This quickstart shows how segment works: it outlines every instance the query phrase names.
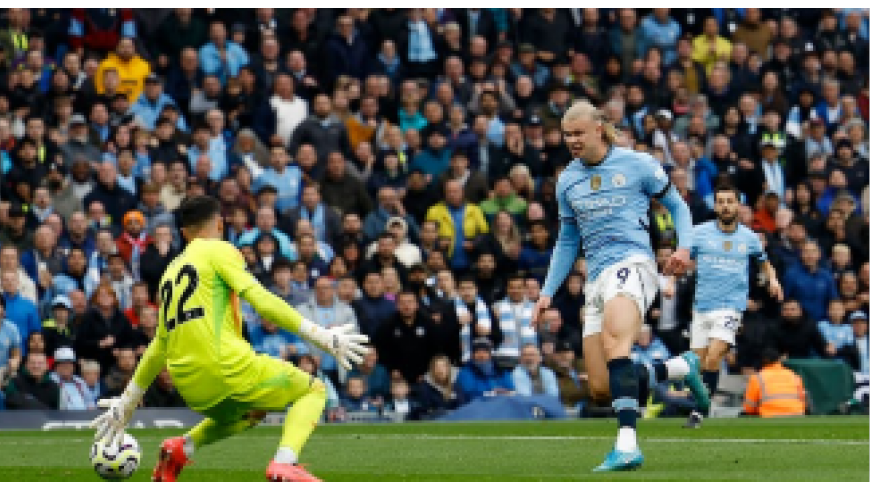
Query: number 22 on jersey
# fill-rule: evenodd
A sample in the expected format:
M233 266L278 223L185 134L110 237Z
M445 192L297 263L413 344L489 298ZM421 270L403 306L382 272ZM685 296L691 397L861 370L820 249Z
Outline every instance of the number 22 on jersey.
M174 279L170 278L164 280L160 288L160 296L162 304L163 316L167 332L171 332L176 327L188 321L204 317L205 312L201 306L185 310L185 304L193 295L199 283L199 277L195 268L190 264L183 265Z

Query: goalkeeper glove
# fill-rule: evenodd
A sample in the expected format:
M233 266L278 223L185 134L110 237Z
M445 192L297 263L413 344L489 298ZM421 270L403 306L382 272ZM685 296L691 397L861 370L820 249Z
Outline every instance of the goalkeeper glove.
M125 428L128 424L136 407L145 392L131 381L121 396L117 397L98 400L98 407L108 409L90 423L90 428L96 429L95 440L104 440L109 447L118 447L123 439Z
M352 333L356 328L354 324L346 324L331 328L324 328L304 318L298 332L318 347L334 356L341 366L348 370L352 369L351 362L359 364L369 349L362 344L368 343L368 336L361 334Z

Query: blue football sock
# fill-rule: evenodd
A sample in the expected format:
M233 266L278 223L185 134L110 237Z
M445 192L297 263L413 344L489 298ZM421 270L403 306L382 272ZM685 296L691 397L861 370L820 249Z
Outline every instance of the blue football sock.
M639 383L637 370L629 358L616 358L607 362L611 395L619 426L624 427L635 428L638 415L638 409Z

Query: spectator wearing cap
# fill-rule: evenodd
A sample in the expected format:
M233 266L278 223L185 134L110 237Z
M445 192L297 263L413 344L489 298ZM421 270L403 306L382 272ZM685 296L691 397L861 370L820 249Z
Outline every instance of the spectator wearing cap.
M588 383L588 376L585 370L583 360L577 359L572 344L567 341L560 341L544 347L545 365L555 373L558 385L559 393L562 404L568 407L582 407L582 403L589 400L590 394Z
M851 325L853 337L853 344L843 352L850 361L856 373L859 373L865 376L870 375L870 344L868 344L868 315L863 311L859 310L851 313L848 318Z
M146 221L144 216L139 210L133 210L126 213L123 220L123 232L115 241L118 252L126 263L136 264L135 268L138 269L139 259L146 249L147 245L151 243L151 238L147 233L145 229Z
M243 47L236 43L227 39L227 29L223 22L215 20L209 26L209 42L203 45L199 51L200 66L203 72L208 75L216 75L222 84L226 82L228 78L237 76L241 67L249 63L249 56Z
M87 122L83 115L79 114L75 114L70 118L69 125L69 132L67 142L60 146L60 153L63 157L63 162L74 162L80 159L84 159L90 162L98 162L101 158L101 154L99 148L90 141L88 130Z
M485 397L498 396L508 396L516 394L514 383L510 371L499 369L492 357L492 344L487 338L479 338L473 342L471 357L460 370L456 380L456 388L458 396L469 402Z
M144 123L145 128L150 131L155 130L157 121L164 108L169 105L176 105L176 102L167 94L164 91L163 79L156 73L150 73L145 79L144 90L142 94L136 99L131 108L131 112ZM187 126L183 115L179 115L176 125L178 130L186 132Z
M20 371L11 379L5 389L6 405L8 409L58 410L59 406L60 394L59 386L51 378L45 353L30 352L25 357L24 364Z
M780 161L781 155L781 151L784 147L785 142L781 139L767 136L761 140L761 160L760 164L764 177L764 183L768 192L771 192L778 196L781 200L785 198L786 187L787 185L785 172Z
M835 152L832 144L825 132L825 121L818 116L815 116L809 119L809 130L805 137L805 155L814 155L818 153L826 156L830 156Z
M50 378L60 387L60 395L59 410L82 410L95 409L96 407L84 380L75 374L76 357L72 348L65 346L54 350L54 371L50 373Z
M559 398L559 385L555 373L550 369L542 365L541 354L536 344L526 344L522 347L518 366L512 372L512 380L517 394L522 396L545 395Z
M47 352L53 352L60 347L73 345L72 332L70 328L70 323L72 316L72 303L66 295L58 295L51 301L50 308L50 313L47 318L42 323L42 332L45 339L46 349Z

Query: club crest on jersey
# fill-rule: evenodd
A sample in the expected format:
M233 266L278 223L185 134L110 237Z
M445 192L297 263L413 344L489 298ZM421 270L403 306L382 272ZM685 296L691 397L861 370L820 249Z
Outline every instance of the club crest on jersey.
M740 253L744 253L747 251L747 247L746 244L740 243L738 246L738 250Z
M596 174L592 176L590 184L592 190L595 191L599 190L601 186L601 176L597 174Z
M625 185L626 183L626 178L623 174L619 173L616 173L612 178L612 184L616 187L621 187Z
M730 241L724 241L723 244L723 249L727 252L731 250L732 248L732 242Z

